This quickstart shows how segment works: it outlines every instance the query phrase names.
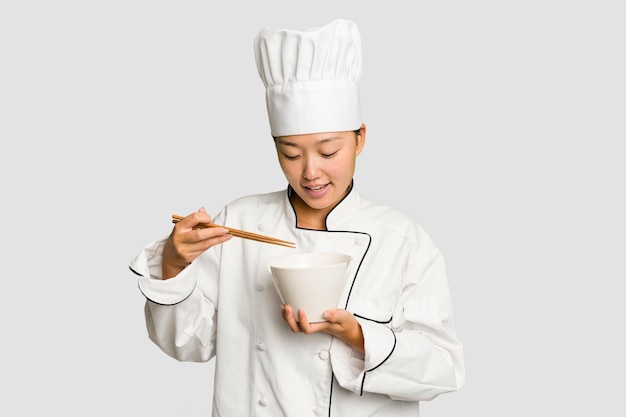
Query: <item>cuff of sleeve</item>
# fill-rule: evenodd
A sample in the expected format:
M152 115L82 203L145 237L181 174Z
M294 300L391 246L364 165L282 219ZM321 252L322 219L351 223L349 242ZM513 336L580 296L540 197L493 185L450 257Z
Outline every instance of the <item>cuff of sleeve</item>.
M331 357L333 372L337 380L342 387L355 393L362 393L363 387L363 380L365 372L374 369L384 362L391 354L395 346L395 334L388 328L385 325L356 317L362 329L365 342L365 355L347 344L335 338L331 347Z
M331 356L331 361L333 372L340 386L355 393L360 393L364 371L363 357L362 353L339 339L334 338L330 350Z
M196 278L195 267L191 265L180 273L174 278L166 280L161 280L161 257L165 238L151 243L144 248L131 262L129 266L132 271L139 276L138 283L139 288L143 295L149 300L155 303L165 305L171 305L179 303L188 297L192 292L196 285Z
M387 360L395 348L396 338L392 330L385 325L357 317L357 319L361 327L364 339L365 354L364 361L364 367L366 371L371 371L379 366Z

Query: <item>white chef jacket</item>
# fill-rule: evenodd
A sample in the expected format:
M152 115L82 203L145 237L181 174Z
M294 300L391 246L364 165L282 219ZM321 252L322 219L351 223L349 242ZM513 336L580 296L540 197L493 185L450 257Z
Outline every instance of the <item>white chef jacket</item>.
M271 193L244 197L229 204L213 219L215 223L296 242L297 249L236 238L207 250L173 279L161 280L161 256L165 238L150 243L132 261L129 268L139 276L138 286L146 298L145 315L149 338L166 353L180 361L207 361L215 357L213 417L300 417L304 416L359 417L419 416L419 400L431 400L440 394L457 390L464 384L465 372L462 345L456 336L451 301L442 254L424 230L410 217L398 210L366 200L354 189L328 214L324 231L298 228L288 189ZM266 263L268 259L300 251L341 252L355 257L338 308L344 308L356 316L364 335L365 354L326 333L309 334L293 333L282 319L280 311L281 301L273 285Z

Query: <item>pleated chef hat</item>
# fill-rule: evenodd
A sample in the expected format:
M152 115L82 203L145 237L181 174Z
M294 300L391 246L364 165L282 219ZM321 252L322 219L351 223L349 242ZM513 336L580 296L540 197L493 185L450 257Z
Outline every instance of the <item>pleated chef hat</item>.
M302 31L274 28L263 28L254 39L255 56L258 72L266 89L266 102L271 132L273 137L302 134L355 130L362 124L358 83L361 75L362 55L360 33L355 23L348 20L338 19L320 28L312 28Z

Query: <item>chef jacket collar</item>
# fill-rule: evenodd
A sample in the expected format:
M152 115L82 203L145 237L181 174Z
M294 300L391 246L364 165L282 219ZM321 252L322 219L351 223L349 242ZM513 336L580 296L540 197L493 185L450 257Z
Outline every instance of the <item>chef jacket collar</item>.
M360 199L360 195L354 188L354 180L353 180L347 195L328 213L326 220L326 226L327 230L340 230L342 222L351 217L355 211L354 207L358 206ZM285 213L290 223L296 225L297 219L294 208L290 200L290 196L293 191L293 189L288 185L285 195Z

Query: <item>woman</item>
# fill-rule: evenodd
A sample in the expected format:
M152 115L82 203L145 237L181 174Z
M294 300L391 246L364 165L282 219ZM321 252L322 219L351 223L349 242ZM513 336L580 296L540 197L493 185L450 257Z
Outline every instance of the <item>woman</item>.
M272 416L418 416L420 400L430 400L442 393L458 390L465 382L462 346L456 335L443 257L426 232L404 212L364 199L354 187L355 162L366 142L366 127L361 119L358 85L361 69L361 46L358 28L352 21L338 20L320 28L303 31L267 28L258 33L254 43L258 72L265 86L268 117L280 165L289 184L285 190L240 198L227 205L214 219L203 208L178 222L168 237L150 243L129 265L139 277L139 286L146 298L145 313L149 336L165 353L181 361L216 361L213 416L267 415ZM297 242L298 251L342 252L355 258L338 308L325 311L323 322L309 323L305 311L295 311L288 305L281 305L266 267L267 259L294 252L288 248L232 237L225 228L198 229L197 224L211 222Z

